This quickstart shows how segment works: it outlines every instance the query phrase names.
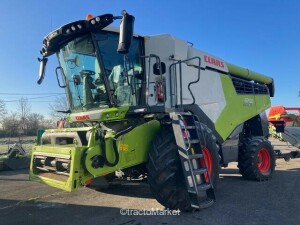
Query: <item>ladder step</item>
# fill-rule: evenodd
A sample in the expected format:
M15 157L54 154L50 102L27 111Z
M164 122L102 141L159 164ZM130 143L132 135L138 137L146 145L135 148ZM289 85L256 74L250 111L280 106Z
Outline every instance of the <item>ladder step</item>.
M202 209L207 208L214 204L214 200L212 199L207 199L205 200L200 202L199 205L193 204L191 204L191 207L198 209Z
M205 200L200 202L199 207L200 208L202 209L207 208L214 204L214 200L212 199L207 199Z
M204 191L209 189L213 186L209 183L205 183L205 184L198 185L197 187L198 191Z
M196 129L196 126L184 126L186 127L182 126L181 127L182 129L193 130L191 129Z
M198 209L200 209L199 205L191 204L191 207Z
M184 141L185 143L186 144L192 143L191 144L199 143L201 142L197 139L190 139L189 141L187 140Z
M199 168L201 169L197 169L193 170L193 173L196 174L203 174L207 172L207 169L205 168Z
M195 154L191 155L188 155L188 159L198 159L203 158L203 154Z
M194 190L190 190L189 188L188 193L197 195L197 192Z
M189 117L194 116L189 112L180 112L181 117L182 116L186 116Z
M202 192L207 190L213 186L210 184L200 184L202 185L197 185L197 187L198 192ZM190 189L189 188L188 193L195 194L197 194L197 191L196 190L192 190Z

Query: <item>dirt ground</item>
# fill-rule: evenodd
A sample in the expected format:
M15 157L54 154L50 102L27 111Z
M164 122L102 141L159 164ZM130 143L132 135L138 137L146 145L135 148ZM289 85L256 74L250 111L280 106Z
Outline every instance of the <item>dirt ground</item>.
M275 173L272 180L265 182L256 182L244 180L239 173L235 162L227 168L222 170L216 194L217 202L210 208L190 213L179 212L180 215L147 215L154 210L159 210L157 214L164 214L164 207L155 200L146 183L126 183L113 185L109 190L101 192L87 188L81 188L78 192L68 193L28 180L28 170L8 171L0 171L0 225L19 224L57 224L61 225L66 224L78 225L101 224L135 225L156 224L197 224L212 225L216 224L245 225L298 225L300 220L300 196L299 192L300 184L300 159L296 159L286 162L282 159L278 159ZM285 145L279 144L277 148L290 149ZM135 215L134 213L142 213L146 215Z

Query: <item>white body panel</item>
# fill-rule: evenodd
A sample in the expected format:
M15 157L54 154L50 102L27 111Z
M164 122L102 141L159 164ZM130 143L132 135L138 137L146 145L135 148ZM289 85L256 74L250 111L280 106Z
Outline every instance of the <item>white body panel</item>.
M188 52L187 56L188 58L199 57L201 58L201 67L204 68L211 68L227 73L228 71L227 65L226 65L225 61L218 57L212 55L203 51L198 50L190 46L188 48ZM188 64L192 66L197 66L197 64L193 64L194 61L190 61Z
M200 81L190 86L190 87L195 98L195 102L213 122L215 122L227 104L224 95L224 94L219 72L205 69L208 67L212 68L221 72L229 72L225 62L219 58L191 47L186 42L167 34L163 35L145 37L145 55L154 54L160 57L160 60L166 64L166 72L163 76L166 83L166 95L167 97L165 106L168 108L172 108L175 104L180 105L180 90L179 86L180 82L179 75L177 75L177 83L174 74L175 67L172 66L171 77L169 69L171 65L179 60L183 61L195 57L201 57L201 64ZM186 63L182 63L181 67L182 73L182 96L183 104L191 104L193 100L192 96L188 89L189 83L197 80L198 76L198 60L191 60ZM161 77L153 74L153 66L155 62L155 59L151 59L150 72L149 69L149 60L146 61L146 65L147 75L150 82L148 93L148 105L157 105L155 98L155 93L154 82ZM170 84L172 81L172 89L177 91L170 92ZM172 102L170 97L170 96L172 96Z
M93 120L99 120L101 114L103 110L92 110L94 111L89 111L77 113L74 113L70 114L70 117L71 121L76 121Z

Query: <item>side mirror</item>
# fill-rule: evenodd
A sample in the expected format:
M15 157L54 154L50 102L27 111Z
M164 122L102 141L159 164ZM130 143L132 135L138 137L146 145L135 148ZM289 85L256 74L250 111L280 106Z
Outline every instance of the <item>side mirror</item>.
M157 63L156 62L153 66L153 73L156 75L161 75L166 73L166 66L164 62L159 63L161 64Z
M45 58L39 59L38 57L38 59L40 63L39 74L39 78L37 82L39 84L41 84L44 78L46 66L48 59L49 58Z
M129 50L131 44L131 40L133 35L134 19L135 19L134 16L127 14L129 13L124 12L123 15L122 21L120 25L120 30L119 43L117 51L120 54L126 54L130 51Z

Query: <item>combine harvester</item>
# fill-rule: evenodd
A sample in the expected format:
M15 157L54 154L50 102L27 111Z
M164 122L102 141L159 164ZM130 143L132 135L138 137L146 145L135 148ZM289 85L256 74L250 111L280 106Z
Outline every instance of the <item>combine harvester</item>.
M274 97L274 83L272 78L229 63L220 58L197 49L187 42L168 34L152 36L139 36L133 34L133 16L123 12L122 17L106 14L66 24L55 30L45 37L41 51L40 70L38 84L42 83L47 62L50 56L56 55L59 62L56 73L59 86L65 90L69 102L68 120L75 127L46 130L32 150L30 173L30 179L67 191L73 191L92 182L98 178L110 179L116 176L126 179L146 177L153 195L161 204L170 209L190 210L210 207L215 201L214 190L219 177L219 168L231 162L238 162L239 171L245 179L261 181L271 179L275 166L275 153L269 141L268 121L265 112L270 106L270 97ZM115 19L122 19L120 30L109 27Z
M270 125L270 135L273 137L285 142L289 143L299 149L300 149L300 108L290 107L278 106L274 106L270 108L268 118ZM277 152L281 158L289 159L292 158L296 158L300 157L300 152L296 150L289 153L284 154Z

